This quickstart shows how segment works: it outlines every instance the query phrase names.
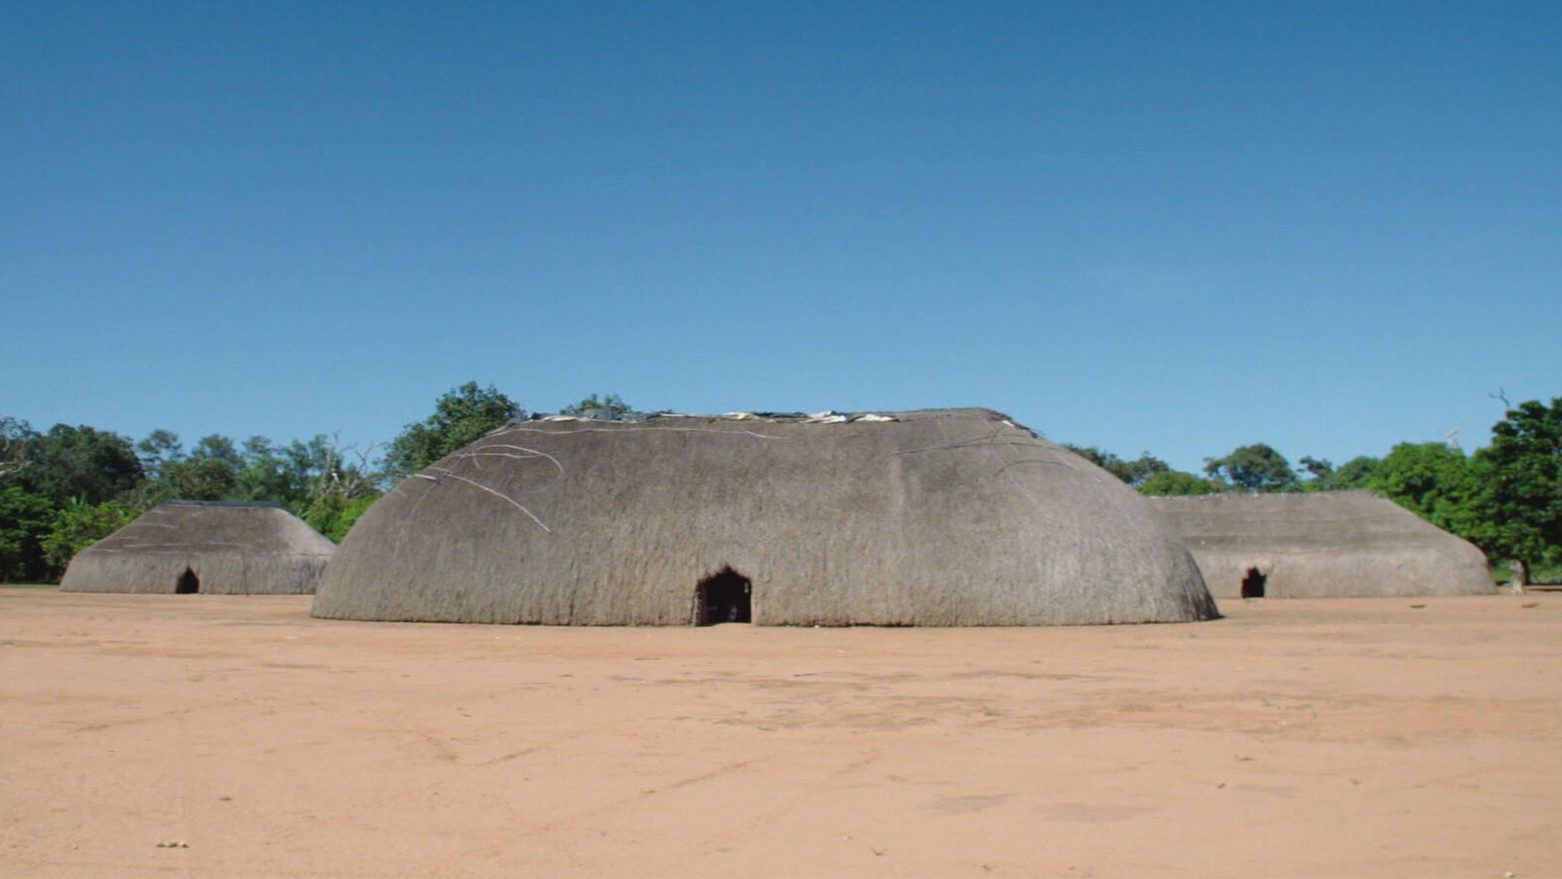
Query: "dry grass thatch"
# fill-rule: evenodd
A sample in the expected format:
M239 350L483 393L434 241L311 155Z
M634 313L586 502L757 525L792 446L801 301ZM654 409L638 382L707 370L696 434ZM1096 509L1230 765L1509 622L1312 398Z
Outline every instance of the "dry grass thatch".
M1231 494L1150 499L1192 551L1214 596L1235 597L1261 587L1263 597L1330 597L1486 594L1494 591L1485 555L1469 542L1443 531L1396 504L1367 490L1311 493Z
M1215 608L1188 553L1137 493L1086 461L991 410L962 409L894 413L895 420L807 423L702 416L664 417L639 423L589 421L523 422L498 430L401 483L359 520L328 570L314 601L315 616L346 619L607 625L688 625L701 619L696 585L727 569L752 584L752 622L773 625L1033 625L1187 621L1213 617Z
M155 593L195 592L222 594L311 594L336 546L277 504L180 501L166 501L77 555L70 564L60 586L64 591Z

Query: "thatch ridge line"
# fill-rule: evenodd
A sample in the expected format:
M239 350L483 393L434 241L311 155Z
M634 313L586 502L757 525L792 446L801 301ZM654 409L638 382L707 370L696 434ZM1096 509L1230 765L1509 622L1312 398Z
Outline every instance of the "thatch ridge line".
M1358 553L1388 549L1405 549L1405 545L1385 543L1386 544L1366 545L1343 550L1337 547L1331 547L1307 549L1279 547L1252 547L1251 551L1260 552L1265 555L1288 556L1321 555L1329 557L1336 557L1354 552ZM1190 540L1188 544L1201 549L1209 549L1213 551L1230 551L1228 547L1210 546L1207 542Z
M166 544L126 544L120 547L103 547L94 551L107 554L160 555L199 555L201 551L171 547ZM239 553L240 557L299 557L304 558L325 557L329 558L334 553L328 552L313 552L297 551L261 553L247 550ZM207 546L238 546L235 544L218 544L208 543Z
M1244 515L1241 520L1241 524L1274 524L1278 523L1286 525L1313 524L1342 524L1372 522L1394 522L1401 517L1391 512L1380 514L1325 516L1287 516L1281 517Z
M703 428L663 427L627 427L593 428L557 431L518 427L504 428L486 435L485 437L501 436L510 432L519 431L546 434L550 436L587 433L610 433L644 431L658 431L681 432L734 435L746 435L762 439L777 440L788 440L792 438L761 434L747 430L722 430ZM706 416L688 416L692 417L708 417ZM619 423L617 422L600 422L604 423Z
M158 548L176 546L178 545L164 542L154 543L127 542L123 544L123 548L129 550L170 551L188 551L181 549L171 549L163 550ZM234 547L244 551L250 545L242 543L218 541L203 541L204 546ZM104 551L118 551L117 549L105 546Z
M158 506L165 504L179 506L192 506L242 508L269 508L286 510L281 504L273 501L236 501L169 499Z
M1026 448L1040 448L1050 450L1048 444L1035 432L1007 419L1001 419L998 424L1021 430L1030 438L1031 442L1008 441L999 441L998 438L1004 431L1002 426L994 427L986 436L940 445L890 451L893 456L934 451L952 451L967 448L990 446L1016 446ZM1053 463L1061 463L1074 468L1062 461Z

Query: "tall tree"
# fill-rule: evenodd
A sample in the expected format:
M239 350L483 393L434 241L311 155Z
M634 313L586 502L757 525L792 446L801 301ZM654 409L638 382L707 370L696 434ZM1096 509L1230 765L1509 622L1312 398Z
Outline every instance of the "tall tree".
M1259 443L1240 447L1222 458L1207 458L1205 472L1212 477L1223 479L1236 487L1246 491L1282 491L1293 487L1296 481L1294 472L1285 457L1266 444Z
M294 440L284 451L292 476L296 500L295 505L301 516L307 517L310 510L321 503L338 509L347 502L376 497L379 493L380 475L371 468L370 458L375 447L372 443L366 450L361 451L354 446L340 444L336 437L318 434L306 442Z
M243 464L237 471L231 498L236 500L249 501L271 500L296 510L296 499L299 493L287 459L269 438L257 435L243 441L241 455Z
M1176 496L1214 494L1226 491L1228 487L1193 474L1180 471L1167 470L1150 475L1137 488L1143 494L1149 496Z
M131 507L146 508L171 499L211 501L241 499L235 497L238 475L244 462L231 438L218 434L211 434L198 441L188 454L183 453L177 435L169 431L157 430L138 445L143 466L150 465L156 476L143 482L128 497Z
M1318 480L1319 490L1342 490L1367 488L1380 462L1377 458L1363 455L1353 458Z
M1440 528L1480 544L1482 535L1476 504L1478 485L1469 461L1462 452L1444 443L1402 443L1395 446L1375 468L1368 486Z
M1296 485L1299 490L1308 492L1356 489L1367 487L1379 463L1378 459L1368 456L1359 456L1336 468L1329 460L1303 456L1298 463L1299 467L1310 476Z
M40 538L47 531L54 513L54 507L47 498L26 491L18 485L8 484L12 480L0 480L0 582L19 581L41 581L46 577L47 569Z
M1312 481L1320 480L1331 476L1335 470L1332 462L1326 459L1320 459L1309 456L1303 456L1298 463L1301 469L1308 474Z
M42 533L47 529L54 506L50 499L25 488L20 477L31 464L30 447L40 436L27 421L10 417L0 417L0 582L27 580L41 580L45 576L46 564L40 542Z
M434 413L423 421L409 424L388 448L385 463L388 474L397 478L404 477L473 442L485 434L524 414L524 409L491 386L482 389L474 382L469 382L443 395L436 401Z
M162 467L167 463L183 460L184 454L181 442L175 432L164 429L155 429L144 439L135 445L145 474L150 479L156 479L161 475Z
M74 555L136 519L140 512L113 500L95 505L82 504L72 499L65 507L55 513L47 531L39 540L44 557L50 568L49 573L51 579L59 579Z
M1128 485L1136 487L1155 474L1170 471L1169 465L1145 451L1137 460L1125 460L1116 455L1093 446L1083 447L1064 443L1064 447L1106 470Z
M1562 559L1562 398L1556 398L1547 406L1538 401L1528 401L1508 410L1505 418L1492 427L1493 443L1476 454L1476 470L1480 480L1481 509L1489 532L1484 547L1492 557L1511 559L1518 563L1518 584L1522 586L1535 562Z
M100 431L91 427L56 424L47 434L30 437L24 452L26 466L12 476L25 490L49 499L56 508L62 507L68 498L79 498L83 503L98 504L131 490L143 476L141 464L129 439L108 431Z

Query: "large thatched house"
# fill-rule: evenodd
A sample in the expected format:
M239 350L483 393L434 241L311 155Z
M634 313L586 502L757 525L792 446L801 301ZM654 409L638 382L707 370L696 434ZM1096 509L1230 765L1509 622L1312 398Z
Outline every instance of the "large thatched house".
M277 504L183 501L164 502L85 550L72 559L60 586L64 591L92 592L264 594L306 594L314 592L317 581L336 548L334 544Z
M1485 555L1472 544L1442 530L1387 499L1365 490L1306 493L1235 494L1156 498L1150 500L1190 548L1213 595L1220 597L1327 597L1486 594L1494 590Z
M1210 618L1216 611L1190 556L1143 498L1100 469L993 411L961 409L847 416L663 416L631 423L559 418L512 423L404 481L359 519L327 571L313 603L314 616L348 619L606 625L688 625L732 620L774 625L1033 625L1184 621Z

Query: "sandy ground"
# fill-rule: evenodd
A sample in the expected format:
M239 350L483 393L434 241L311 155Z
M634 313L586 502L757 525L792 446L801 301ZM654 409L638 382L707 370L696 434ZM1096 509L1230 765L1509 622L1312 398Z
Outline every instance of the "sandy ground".
M117 596L0 589L0 874L8 876L1498 876L1562 876L1562 595L1224 602L1227 619L1204 624L1044 629L600 629L353 623L309 619L307 597Z

